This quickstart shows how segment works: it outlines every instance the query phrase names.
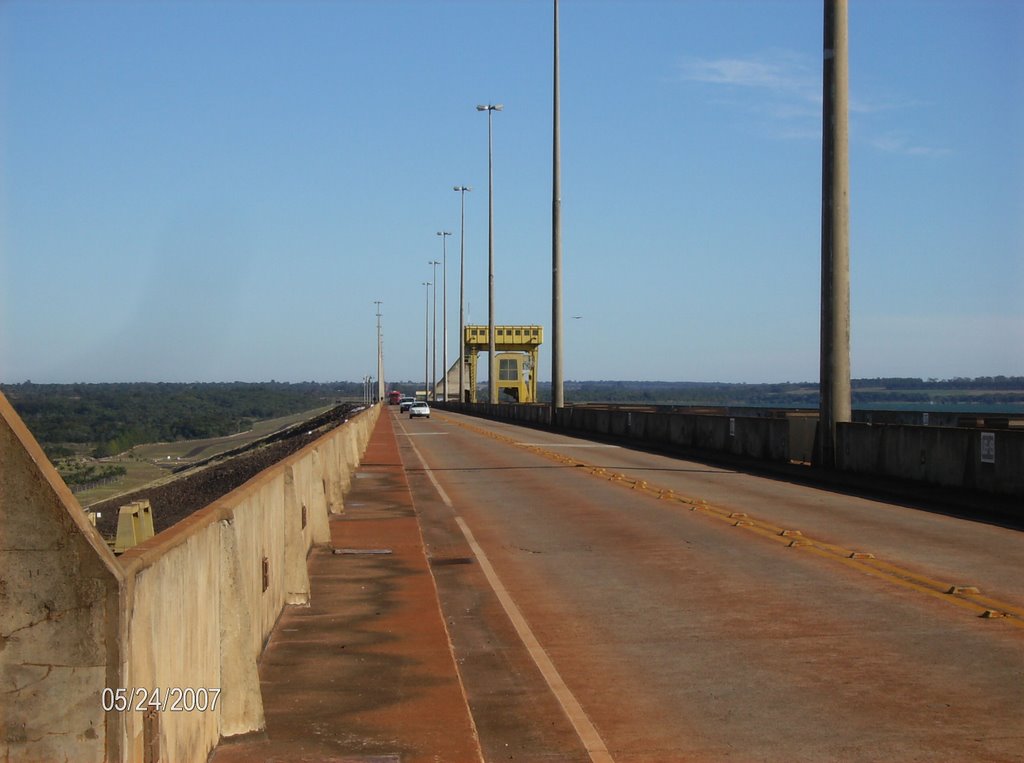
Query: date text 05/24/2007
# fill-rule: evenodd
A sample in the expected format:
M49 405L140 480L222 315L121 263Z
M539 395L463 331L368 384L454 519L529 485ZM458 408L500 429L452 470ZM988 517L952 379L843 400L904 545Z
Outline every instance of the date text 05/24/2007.
M132 710L139 712L153 711L164 712L204 712L216 710L221 688L193 687L174 687L149 689L140 687L133 688L104 688L101 695L102 707L105 712L122 712Z

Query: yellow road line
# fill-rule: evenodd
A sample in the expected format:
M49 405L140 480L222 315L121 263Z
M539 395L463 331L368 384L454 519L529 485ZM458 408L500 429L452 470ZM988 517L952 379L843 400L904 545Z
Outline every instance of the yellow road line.
M781 527L745 514L714 506L702 499L685 496L666 488L588 463L533 443L525 444L503 435L443 416L445 422L558 462L581 469L594 476L661 500L683 505L706 516L728 522L734 526L798 550L805 550L818 556L912 591L928 595L986 618L1003 618L1016 627L1024 628L1024 608L985 595L981 592L952 583L939 581L901 566L875 558L873 554L862 549L850 549L805 536L800 531Z

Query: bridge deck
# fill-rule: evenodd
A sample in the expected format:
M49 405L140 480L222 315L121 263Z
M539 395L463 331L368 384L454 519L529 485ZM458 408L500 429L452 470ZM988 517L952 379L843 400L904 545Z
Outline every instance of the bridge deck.
M273 761L359 762L479 761L479 749L441 615L389 415L381 415L346 501L346 514L331 518L332 549L315 549L310 558L311 606L286 609L274 630L260 662L260 676L266 719L266 735L220 745L211 758L214 763Z
M570 761L794 761L1013 760L1024 746L1024 576L1024 534L1009 529L687 461L439 411L429 420L403 420L392 410L382 417L344 516L333 523L335 547L392 549L389 556L314 555L314 607L287 613L275 631L261 666L269 740L222 746L213 760L277 759L434 760L485 760Z

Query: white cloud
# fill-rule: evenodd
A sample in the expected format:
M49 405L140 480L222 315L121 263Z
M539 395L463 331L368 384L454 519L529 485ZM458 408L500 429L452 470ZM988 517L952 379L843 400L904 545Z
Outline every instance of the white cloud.
M754 122L763 131L777 139L791 139L820 138L821 100L820 75L806 56L788 50L773 50L762 54L746 57L728 57L709 59L686 59L678 64L678 80L712 88L718 93L714 100L721 102L721 93L744 94L728 99L728 104L753 116Z
M761 128L776 139L821 139L822 75L819 63L800 53L786 50L773 50L765 53L742 57L728 57L709 59L686 59L678 64L678 76L681 81L711 86L728 91L744 90L756 96L727 102L756 115L761 119ZM903 132L894 130L871 137L865 128L865 142L877 150L911 156L943 156L951 153L948 149L927 145ZM918 109L924 104L916 100L883 100L858 97L851 94L849 100L850 115L874 115Z
M683 80L697 82L767 90L782 94L794 95L801 99L821 98L816 92L816 78L805 58L793 52L777 50L763 55L746 58L692 59L680 63L680 74Z
M869 144L878 150L888 153L893 153L914 156L944 156L951 153L949 149L921 145L913 141L906 135L900 132L889 132L867 140Z

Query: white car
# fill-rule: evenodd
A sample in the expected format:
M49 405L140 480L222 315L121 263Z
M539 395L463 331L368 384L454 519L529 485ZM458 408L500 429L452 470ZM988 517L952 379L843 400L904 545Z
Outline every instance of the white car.
M409 415L410 419L422 416L430 419L430 410L429 405L425 402L414 402L409 409Z
M399 408L400 412L405 412L416 402L415 398L411 397L403 397L400 401Z

